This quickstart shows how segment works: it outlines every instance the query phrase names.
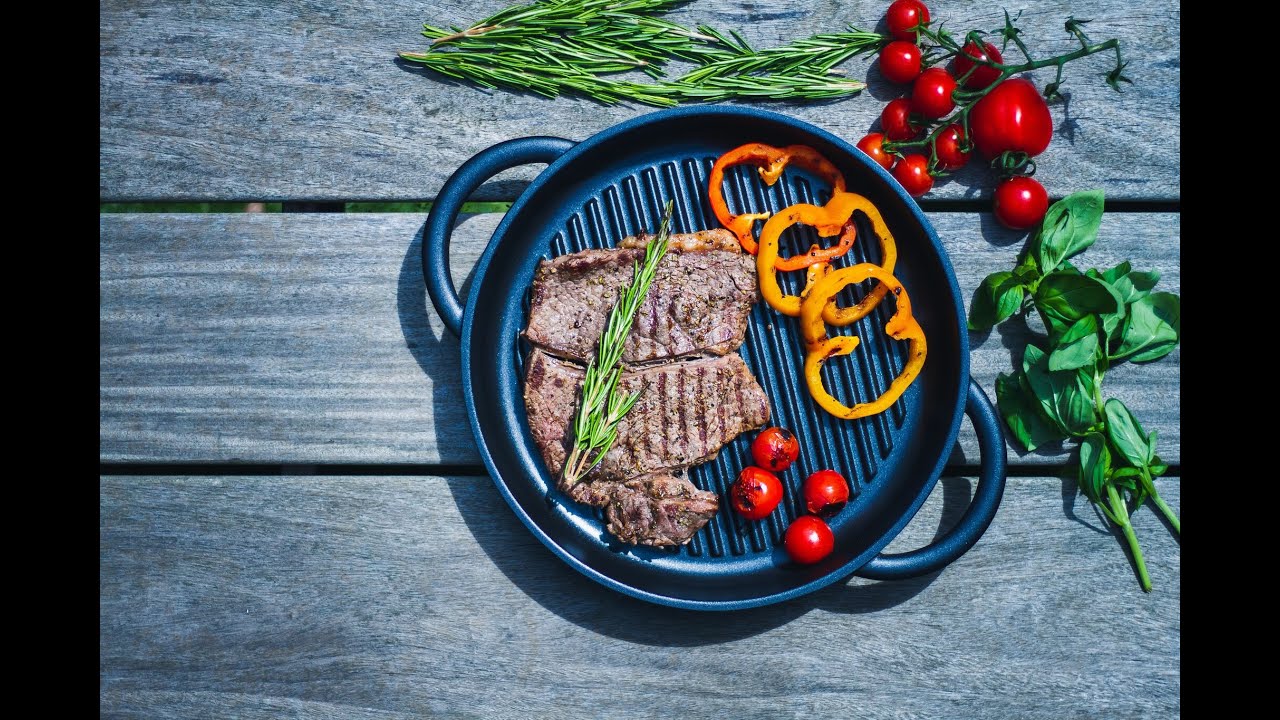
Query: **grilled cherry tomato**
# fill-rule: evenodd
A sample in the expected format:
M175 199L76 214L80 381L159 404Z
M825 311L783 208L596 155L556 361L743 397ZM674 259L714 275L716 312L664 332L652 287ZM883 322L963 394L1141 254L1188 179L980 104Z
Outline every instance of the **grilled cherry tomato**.
M1004 80L973 106L969 119L970 138L977 149L990 160L1006 151L1019 151L1033 157L1046 150L1052 135L1052 119L1046 103L1036 86L1021 77Z
M910 121L911 101L906 98L899 98L887 103L881 114L881 124L885 135L892 141L899 142L914 139L921 129Z
M975 41L970 41L963 47L962 52L955 57L954 64L954 73L956 78L960 78L974 66L979 67L963 81L965 87L971 89L983 89L991 85L1000 77L1001 71L993 67L979 64L975 59L999 63L1003 63L1003 58L997 48L990 43L984 42L979 46Z
M882 167L887 170L891 170L894 164L896 157L884 151L883 144L886 138L884 134L880 133L870 133L863 138L857 143L857 147L871 158Z
M994 213L998 220L1007 227L1014 229L1028 229L1040 224L1046 214L1048 206L1047 190L1032 177L1017 176L1004 181L997 186L994 205Z
M779 504L783 495L783 486L777 477L768 471L756 466L749 466L742 471L730 488L731 504L738 513L747 519L758 520L768 516Z
M920 25L929 23L930 15L927 6L919 0L896 0L889 7L886 13L886 23L891 35L899 40L910 41L916 41L916 34L915 28Z
M790 431L780 427L771 427L758 434L751 445L751 452L756 465L773 472L785 471L797 459L799 452L799 445L796 436Z
M962 126L958 124L951 124L940 133L937 139L935 148L940 168L949 171L958 169L966 164L972 154L971 150L961 150L964 143L964 134Z
M804 515L793 521L786 531L784 539L784 546L791 559L800 564L812 564L818 562L831 553L834 547L834 535L825 521L815 515Z
M921 73L922 63L922 50L913 42L902 40L895 40L885 45L879 55L879 65L881 74L889 81L902 84L909 83L916 79Z
M849 485L844 477L833 470L820 470L811 475L804 481L802 490L807 508L810 512L825 518L831 517L844 508L850 497Z
M919 197L927 193L933 184L933 178L928 172L928 159L922 154L910 154L902 158L893 169L892 173L894 177L912 197Z
M957 86L956 80L944 69L937 67L931 67L920 74L913 84L911 100L911 109L926 118L933 119L945 117L955 109L955 103L951 95Z

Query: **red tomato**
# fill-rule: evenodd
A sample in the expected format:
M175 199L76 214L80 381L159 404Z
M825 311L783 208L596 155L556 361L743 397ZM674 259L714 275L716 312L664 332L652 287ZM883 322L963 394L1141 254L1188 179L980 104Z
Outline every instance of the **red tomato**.
M925 156L918 154L911 154L902 158L893 169L892 173L894 177L912 197L919 197L927 193L933 184L933 178L928 172L928 161Z
M916 41L916 33L914 29L919 25L928 24L930 20L929 10L925 4L919 0L895 0L889 7L886 13L886 23L891 35L898 40Z
M849 485L843 476L833 470L820 470L805 479L802 490L807 509L812 513L824 517L831 517L844 508L850 497Z
M1019 77L1002 81L972 107L969 121L970 137L975 147L990 160L1005 151L1020 151L1034 157L1044 151L1052 136L1052 119L1047 105L1037 89L1031 82Z
M797 459L799 452L799 445L796 436L788 430L778 427L771 427L758 434L751 445L751 452L754 460L758 466L774 472L778 472L786 469Z
M883 133L870 133L860 140L857 145L858 148L870 157L878 164L887 170L891 170L894 164L896 157L884 151L882 146L886 138Z
M834 547L834 536L829 526L821 518L811 515L798 517L787 529L784 538L784 545L788 554L795 562L803 564L812 564L821 560L831 553Z
M903 84L911 82L920 75L922 66L922 51L915 43L901 40L896 40L889 43L881 50L879 57L881 75L890 81Z
M910 121L911 101L906 98L898 98L888 103L882 111L881 118L881 124L885 135L892 141L899 142L913 139L918 135L920 128Z
M1045 188L1037 181L1031 177L1017 176L1001 182L997 187L995 197L994 212L998 220L1007 227L1014 229L1028 229L1040 224L1046 214L1048 206L1048 197Z
M989 86L999 78L1001 71L993 67L977 63L974 59L1003 63L1003 58L997 48L990 43L984 42L981 47L975 42L970 41L963 48L961 54L956 55L954 61L954 74L956 78L961 78L967 72L976 65L977 69L963 81L964 87L972 89L983 89Z
M730 488L731 503L735 510L745 518L753 520L761 519L769 515L781 501L783 493L783 486L775 475L759 467L749 466L742 471Z
M935 146L936 155L940 167L945 170L955 170L965 165L972 154L971 150L961 150L964 143L964 135L962 126L958 124L952 124L945 128L938 136Z
M913 84L911 104L913 110L926 118L935 119L944 117L954 110L955 104L951 93L958 87L955 80L944 68L932 67L922 72Z

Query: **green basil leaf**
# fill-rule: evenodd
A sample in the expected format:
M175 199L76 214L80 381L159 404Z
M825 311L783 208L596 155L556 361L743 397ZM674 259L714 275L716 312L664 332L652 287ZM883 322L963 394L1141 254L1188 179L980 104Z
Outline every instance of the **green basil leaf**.
M1034 298L1037 308L1060 319L1069 321L1068 326L1088 314L1101 314L1117 312L1119 308L1117 300L1112 290L1103 282L1085 275L1067 271L1059 271L1045 276L1038 287Z
M1126 260L1113 268L1099 273L1095 270L1086 271L1087 275L1102 280L1112 286L1118 293L1121 302L1125 304L1134 302L1148 295L1150 291L1158 282L1160 275L1159 271L1132 272L1130 263Z
M1079 488L1093 502L1102 502L1106 482L1110 473L1111 459L1104 437L1099 433L1090 433L1084 437L1080 447Z
M1108 348L1113 347L1121 341L1125 316L1115 313L1107 313L1099 316L1101 318L1102 328L1108 341Z
M1058 341L1059 345L1050 352L1048 366L1051 371L1072 370L1088 366L1096 362L1099 344L1097 315L1089 315L1078 320L1063 333Z
M1114 268L1101 272L1101 278L1110 283L1115 284L1121 278L1129 274L1132 268L1131 263L1127 260L1122 262Z
M1048 369L1048 357L1044 351L1033 345L1028 345L1024 353L1023 370L1032 391L1047 416L1067 435L1082 435L1096 424L1098 420L1093 402L1093 368L1070 371L1054 372Z
M974 293L968 320L968 329L977 331L986 330L1013 315L1021 306L1024 295L1025 287L1012 272L996 272L986 277Z
M1168 469L1168 464L1158 463L1148 465L1148 471L1152 478L1158 477L1164 474Z
M1104 406L1107 425L1106 430L1108 438L1115 447L1130 464L1136 467L1144 467L1153 456L1153 449L1149 447L1147 437L1137 419L1120 400L1113 398L1107 400Z
M1137 477L1141 475L1141 469L1127 466L1114 469L1110 477L1117 479L1128 477Z
M1026 384L1025 377L1017 371L1013 374L1007 375L1002 373L997 376L995 387L998 408L1014 438L1028 451L1032 451L1041 446L1060 440L1065 436L1044 414L1042 409Z
M1114 360L1127 359L1132 362L1146 362L1158 359L1169 353L1178 344L1180 333L1180 302L1178 296L1170 293L1153 293L1131 304L1129 315L1126 319L1121 344L1112 356Z
M1053 271L1065 260L1083 251L1094 243L1103 212L1104 195L1101 190L1090 190L1071 194L1049 207L1043 220L1039 231L1033 241L1035 250L1033 254L1042 270Z

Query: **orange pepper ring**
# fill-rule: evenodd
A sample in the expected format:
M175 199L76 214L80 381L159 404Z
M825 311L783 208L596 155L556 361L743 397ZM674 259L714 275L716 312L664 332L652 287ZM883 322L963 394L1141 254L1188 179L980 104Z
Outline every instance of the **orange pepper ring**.
M769 219L762 230L756 260L757 273L762 297L770 307L785 315L796 317L800 314L801 296L785 295L781 289L777 277L778 246L781 233L793 225L802 223L814 226L822 235L831 225L831 218L826 208L807 204L793 204ZM842 220L838 227L846 228L841 243L851 245L857 227L853 223Z
M854 419L882 412L894 403L919 374L927 354L927 343L923 330L911 313L909 297L899 281L881 267L867 262L831 272L817 281L802 304L800 323L807 350L804 369L806 383L816 402L832 415L845 419ZM909 340L908 360L904 368L881 396L870 402L846 406L825 390L820 373L822 364L830 358L851 353L859 344L858 338L851 336L827 337L821 315L844 286L873 278L880 281L879 287L891 288L897 298L898 307L885 326L886 333L895 340Z
M764 220L770 217L769 212L733 215L729 212L723 193L723 181L725 168L746 163L758 165L761 179L769 186L774 185L786 166L792 162L821 176L832 185L833 192L843 192L846 187L844 177L832 163L811 147L803 145L790 145L782 149L762 143L748 143L726 152L716 160L709 177L708 197L713 211L722 225L736 234L744 249L751 254L757 254L757 244L752 233L755 220Z

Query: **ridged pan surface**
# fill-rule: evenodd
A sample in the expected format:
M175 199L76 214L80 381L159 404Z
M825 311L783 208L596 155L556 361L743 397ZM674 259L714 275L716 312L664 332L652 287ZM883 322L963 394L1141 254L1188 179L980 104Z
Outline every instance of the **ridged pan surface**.
M485 462L513 508L542 541L579 570L616 589L663 604L712 609L751 607L803 594L848 575L873 557L905 526L935 484L957 435L969 375L967 337L955 276L926 218L889 176L845 142L812 127L757 111L706 109L641 117L580 143L540 175L507 215L482 259L468 299L462 346L467 395ZM539 260L589 248L610 248L625 236L657 229L664 203L674 200L673 231L686 232L720 227L708 203L707 178L716 157L746 142L811 145L838 166L851 190L871 199L897 240L899 258L894 273L903 282L928 341L928 358L921 375L887 412L859 420L839 420L816 406L802 377L804 353L797 319L781 315L761 301L753 308L744 344L738 351L768 395L772 424L793 430L800 440L800 458L780 476L786 491L783 503L766 521L745 521L730 508L725 491L743 467L752 463L749 448L754 431L739 436L711 461L692 468L690 478L699 487L721 495L721 510L687 545L675 550L624 545L604 530L602 511L571 501L557 489L530 434L521 390L529 345L522 338L534 270ZM882 394L905 364L907 345L888 338L882 328L895 307L891 297L856 325L827 332L859 335L862 344L852 354L827 362L823 373L827 388L845 404L868 401ZM836 537L835 552L815 566L790 563L781 544L786 526L804 512L799 486L810 473L831 467L851 481L852 502L830 522ZM791 165L771 188L748 165L728 171L724 191L732 212L778 211L794 202L825 203L832 189L822 179ZM858 236L849 255L835 265L880 261L880 250L869 221L857 213ZM782 254L801 252L819 240L813 229L797 225L782 235ZM780 274L784 290L795 295L803 284L804 271ZM846 290L840 304L848 305L873 285L866 283Z

